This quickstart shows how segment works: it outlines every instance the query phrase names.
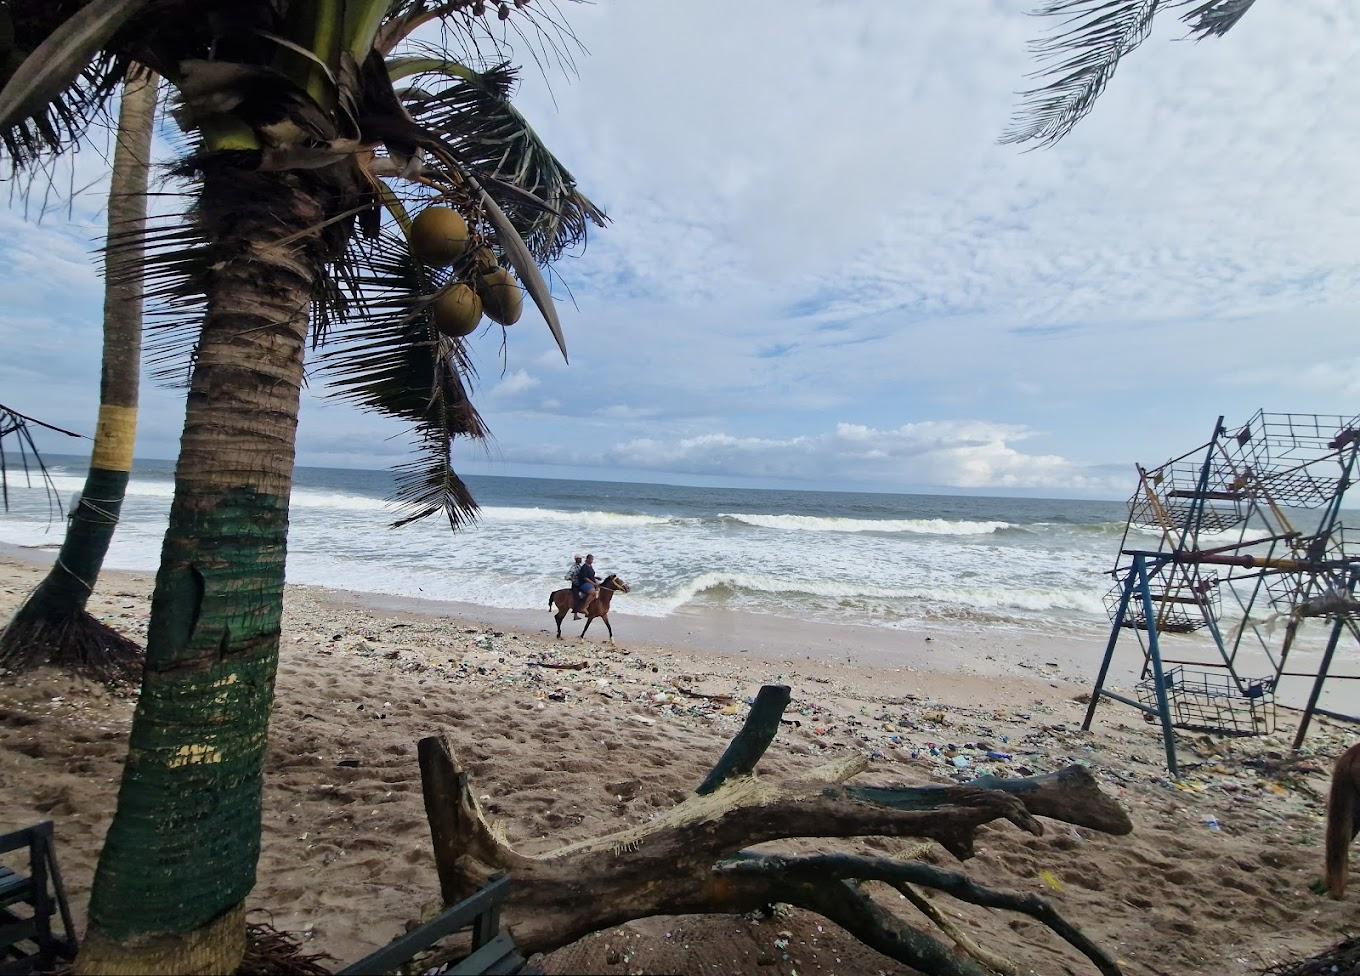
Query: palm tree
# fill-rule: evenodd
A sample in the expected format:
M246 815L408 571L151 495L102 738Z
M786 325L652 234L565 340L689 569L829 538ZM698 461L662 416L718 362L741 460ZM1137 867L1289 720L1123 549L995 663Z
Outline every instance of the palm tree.
M1057 21L1051 35L1033 43L1032 49L1041 66L1032 77L1046 79L1044 84L1022 92L1023 103L1000 140L1004 143L1032 143L1037 147L1053 146L1090 112L1123 57L1139 46L1148 36L1156 16L1169 8L1188 8L1179 15L1196 39L1221 36L1234 27L1253 5L1256 0L1048 0L1036 9L1036 14Z
M192 361L174 496L153 597L144 671L116 813L97 868L79 969L86 972L230 972L243 949L242 901L252 888L259 848L262 766L278 653L289 501L304 354L309 332L342 396L408 423L422 457L400 470L397 494L413 519L442 512L454 527L473 515L474 503L452 466L452 437L485 433L466 391L471 368L463 338L471 302L464 281L483 286L501 261L513 268L562 345L561 331L540 268L584 238L588 222L604 220L508 101L515 75L504 63L487 62L510 32L538 39L542 54L563 56L571 38L551 0L520 0L491 7L478 0L75 0L12 0L14 46L28 55L0 92L0 140L18 166L76 143L132 60L157 70L178 92L176 119L195 143L177 170L194 199L183 219L148 231L146 279L162 356L184 349ZM468 230L423 243L407 213L413 205L434 203L458 211Z
M117 524L130 472L136 428L143 306L141 235L146 224L148 179L158 78L143 68L129 73L123 85L108 202L108 223L111 242L107 252L99 416L88 475L79 500L71 512L63 545L51 570L0 635L0 661L12 669L43 659L84 667L109 680L134 677L140 656L139 646L84 612Z

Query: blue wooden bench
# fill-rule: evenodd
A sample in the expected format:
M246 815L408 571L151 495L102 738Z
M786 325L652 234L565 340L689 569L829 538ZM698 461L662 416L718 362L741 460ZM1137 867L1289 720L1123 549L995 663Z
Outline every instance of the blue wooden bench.
M470 927L472 931L472 951L465 959L439 971L450 976L463 976L467 974L515 974L525 972L525 962L509 933L500 931L500 911L509 891L509 877L500 876L466 899L448 908L431 920L338 972L336 976L376 976L394 972L420 952L430 948L441 939Z
M0 864L0 975L21 974L50 971L59 960L74 960L77 947L70 911L54 852L52 822L46 822L0 836L0 855L28 849L28 874L24 875L9 867ZM59 936L53 931L53 916L60 913L63 934Z

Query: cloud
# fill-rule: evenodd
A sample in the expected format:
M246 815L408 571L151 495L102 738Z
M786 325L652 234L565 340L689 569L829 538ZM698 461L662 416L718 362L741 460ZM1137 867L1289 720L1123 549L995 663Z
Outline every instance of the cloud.
M1360 7L1323 0L1260 4L1224 39L1184 45L1174 16L1122 65L1093 114L1054 150L1026 154L996 143L1031 62L1025 44L1037 27L1023 0L976 0L975 4L827 3L823 0L701 0L664 4L614 0L565 10L585 48L576 78L526 67L515 103L613 221L593 234L585 254L555 266L571 366L567 366L532 309L507 336L508 373L474 394L505 463L594 464L600 474L640 466L661 474L737 473L805 484L808 473L885 486L907 483L1081 492L1108 475L1084 462L1125 468L1136 458L1152 464L1198 442L1218 413L1243 420L1254 408L1352 413L1357 389L1353 310L1360 299L1360 222L1351 169L1360 149L1360 104L1351 90ZM8 287L0 322L3 396L52 407L70 425L88 428L97 392L99 290L90 248L99 231L103 189L95 186L77 202L70 225L54 210L37 229L12 213L0 220L0 271ZM303 411L298 459L350 457L355 465L386 463L405 441L399 425L331 404ZM161 457L174 454L180 406L148 382L146 439ZM499 331L471 343L488 380L500 368ZM98 154L80 154L75 186L100 169ZM579 457L583 433L614 448Z
M1057 455L1024 452L1015 445L1037 435L1019 424L953 420L912 423L886 430L859 424L840 423L829 431L783 438L740 436L718 431L679 438L639 437L620 442L591 458L573 450L574 463L587 463L697 475L719 475L809 483L832 479L861 486L890 487L1030 490L1060 488L1084 493L1121 491L1124 480ZM532 463L561 461L554 450L507 453L508 459Z
M613 404L596 411L598 415L605 418L623 420L639 420L652 418L658 416L661 412L660 407L641 407L624 404Z
M1272 385L1278 390L1287 390L1297 397L1301 392L1325 390L1333 396L1339 395L1360 404L1360 357L1355 356L1307 360L1302 354L1307 351L1295 349L1292 355L1286 353L1272 365L1249 368L1229 374L1228 381L1238 385L1253 387Z
M491 396L501 398L511 398L540 385L540 380L521 369L516 369L506 374L490 392Z

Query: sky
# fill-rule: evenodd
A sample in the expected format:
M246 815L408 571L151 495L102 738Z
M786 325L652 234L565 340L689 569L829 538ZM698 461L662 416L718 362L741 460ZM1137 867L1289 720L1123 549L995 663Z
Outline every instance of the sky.
M818 488L1125 498L1134 486L1133 463L1155 464L1205 441L1218 414L1238 424L1256 410L1360 413L1360 348L1353 337L1360 286L1360 192L1353 175L1360 149L1360 7L1331 0L1261 0L1226 38L1193 43L1173 15L1124 61L1091 116L1055 148L1031 152L997 144L1032 64L1025 46L1041 29L1026 0L869 4L835 0L602 0L566 10L582 45L573 72L526 65L515 103L613 222L555 268L571 362L566 366L533 310L505 333L489 327L472 340L479 373L473 397L494 435L489 445L460 444L457 464L466 473ZM39 215L38 199L0 209L0 402L82 432L93 432L97 405L101 286L95 254L102 217L104 158L87 150L75 162L68 186L87 186L71 207ZM407 457L402 427L327 399L319 377L304 394L297 459L305 465L383 468ZM181 393L146 380L137 456L173 458L183 415Z

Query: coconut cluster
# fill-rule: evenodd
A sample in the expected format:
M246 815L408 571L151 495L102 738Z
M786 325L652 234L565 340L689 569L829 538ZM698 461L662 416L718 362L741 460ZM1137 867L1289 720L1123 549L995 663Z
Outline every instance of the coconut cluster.
M494 252L486 246L473 247L473 239L465 219L456 211L448 207L430 206L421 211L412 222L409 237L414 254L423 264L440 268L451 267L458 263L463 273L440 293L433 305L434 322L439 332L451 337L465 337L475 330L483 315L502 325L514 325L524 310L522 292L510 272L500 267Z

